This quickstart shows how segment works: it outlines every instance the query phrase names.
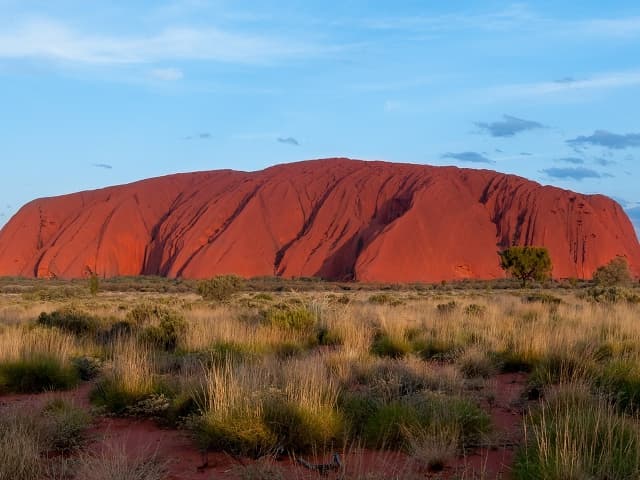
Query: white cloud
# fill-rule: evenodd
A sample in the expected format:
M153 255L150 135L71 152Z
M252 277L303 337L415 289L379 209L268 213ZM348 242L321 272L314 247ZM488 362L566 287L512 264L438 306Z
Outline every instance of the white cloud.
M196 60L238 63L266 63L285 58L298 57L321 52L322 48L301 42L256 35L235 33L215 28L171 27L154 34L131 36L102 35L78 31L60 22L45 19L27 21L0 34L0 58L33 58L83 64L130 64L149 63L166 60Z
M150 74L153 78L164 81L176 81L181 79L185 76L182 71L176 68L158 68L150 71Z

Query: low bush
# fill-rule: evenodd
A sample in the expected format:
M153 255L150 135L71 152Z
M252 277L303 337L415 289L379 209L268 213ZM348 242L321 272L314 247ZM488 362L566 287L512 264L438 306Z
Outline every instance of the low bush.
M486 306L477 304L469 304L463 308L463 313L468 316L473 317L481 318L485 316L487 310Z
M72 360L72 363L76 369L79 375L81 380L86 381L91 380L99 375L102 367L102 361L98 358L90 356L81 356L83 357L78 357Z
M370 296L368 300L371 304L382 305L397 306L402 304L401 300L395 297L391 296L387 294L382 293L380 294L375 294Z
M562 299L553 295L544 293L531 293L523 297L523 300L528 303L541 303L546 305L555 306L562 304Z
M477 348L470 348L463 353L457 360L458 366L463 375L468 378L478 378L476 377L488 378L496 374L498 370L495 360L490 357L485 351Z
M618 256L610 261L608 264L601 266L593 273L593 281L598 285L604 286L621 285L630 283L632 279L627 260L623 257Z
M67 307L62 309L54 311L50 313L42 312L37 319L37 324L48 327L56 327L78 336L94 334L98 329L100 325L99 320L95 317L74 307Z
M198 293L206 300L223 301L227 300L235 293L243 288L245 284L243 279L234 275L221 275L205 280L200 281L197 286Z
M305 307L296 305L279 304L271 307L263 312L264 323L279 328L297 331L310 331L314 325L316 320L314 314Z
M436 307L437 312L441 314L450 314L456 311L456 310L458 306L456 302L454 301L450 301L446 303L437 304Z
M0 364L0 391L4 391L20 393L36 393L51 390L64 390L74 387L79 381L78 371L72 365L67 364L52 356L42 355L37 355Z
M336 331L324 325L321 325L316 328L315 336L315 340L317 345L324 346L335 346L342 345L343 339L341 335Z
M412 348L423 360L436 360L453 361L460 353L463 349L461 345L452 340L433 337L426 339L418 339L413 342Z
M371 353L380 357L401 358L408 354L412 351L412 346L405 338L392 336L390 334L382 332L377 332L374 336L373 342L371 346Z
M180 340L184 335L187 329L187 325L185 319L180 315L173 312L165 312L160 316L158 325L149 325L142 330L140 336L141 340L156 348L162 349L166 351L175 351L178 346Z

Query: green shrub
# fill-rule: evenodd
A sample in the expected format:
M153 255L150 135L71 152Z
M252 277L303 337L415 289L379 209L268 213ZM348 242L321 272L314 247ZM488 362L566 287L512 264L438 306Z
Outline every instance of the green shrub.
M273 296L267 293L265 293L261 292L254 295L253 298L256 300L272 301L274 300Z
M335 346L343 344L343 340L339 333L333 330L326 326L318 326L316 330L315 339L317 345L324 346Z
M79 381L78 371L71 365L66 365L55 358L42 355L0 364L0 390L19 393L36 393L51 390L64 390L74 387Z
M370 352L380 357L401 358L411 352L412 347L406 339L394 337L386 333L378 332L374 337Z
M457 441L460 446L468 443L477 441L479 437L490 429L490 419L488 415L467 399L439 394L421 394L390 402L378 408L376 412L367 419L363 431L364 440L368 446L376 448L407 448L410 440L408 436L410 432L420 430L434 433L445 430L449 432L459 432Z
M79 336L93 334L98 330L99 322L97 318L87 313L72 307L67 307L50 313L42 312L39 316L37 322L40 326L55 327Z
M402 304L402 301L398 299L387 294L381 293L383 294L376 294L372 295L368 298L369 303L380 305L384 305L397 306Z
M630 282L632 280L627 261L624 257L618 256L605 265L598 268L593 274L593 279L596 284L602 286L624 285Z
M308 331L315 325L315 315L305 307L294 305L280 304L271 307L263 313L264 322L269 325L279 328L300 331Z
M484 352L478 349L472 348L472 349L465 351L458 360L458 365L461 372L466 378L478 378L476 377L488 378L497 373L497 367L495 361L488 355Z
M197 286L198 293L206 300L223 301L227 300L235 293L243 288L245 283L243 279L234 275L220 275L207 280L201 280Z
M277 438L263 420L245 416L241 414L218 415L206 413L200 417L191 417L190 427L194 433L199 446L204 450L223 451L245 456L258 457L273 451L277 444Z
M76 369L79 375L81 380L86 381L91 380L99 374L102 367L102 362L99 358L88 356L81 356L83 357L78 357L72 360L72 363Z
M90 294L94 296L98 294L100 289L100 283L99 278L97 274L94 273L89 276L88 285L90 293Z
M549 294L543 293L532 293L524 296L524 301L530 303L540 303L552 306L557 306L562 304L562 299L558 297Z
M487 309L485 306L476 304L468 304L463 310L464 314L471 317L475 317L482 318L486 313Z
M640 296L637 294L624 288L617 286L597 286L588 289L586 294L580 295L584 298L593 302L600 303L606 303L613 304L625 301L632 304L640 303Z
M254 356L254 355L249 346L235 342L227 341L217 341L209 347L205 353L205 359L208 365L215 365L222 366L229 362L236 363L244 361Z
M140 336L141 340L155 347L168 351L174 351L178 346L181 337L185 334L187 326L185 319L180 315L170 311L165 311L160 317L158 325L149 325L143 329Z
M462 349L462 346L452 341L443 339L433 338L428 339L416 340L413 344L413 349L423 360L440 360L451 361L455 359Z
M263 414L265 423L277 439L277 444L287 451L296 452L319 450L333 442L338 440L344 430L344 421L342 415L337 411L329 406L322 406L306 407L287 400L278 395L272 395L266 399L263 408Z
M360 439L363 435L368 419L374 415L384 403L379 399L367 392L344 392L340 397L339 401L340 409L344 416L346 425L346 430L349 437L354 441Z
M454 312L457 308L458 304L454 301L450 301L446 303L437 304L436 307L437 312L441 314L450 314Z
M508 349L498 352L493 352L489 355L493 358L493 362L503 373L524 372L530 372L537 362L537 359L531 357L531 355L524 352L520 352L513 349Z

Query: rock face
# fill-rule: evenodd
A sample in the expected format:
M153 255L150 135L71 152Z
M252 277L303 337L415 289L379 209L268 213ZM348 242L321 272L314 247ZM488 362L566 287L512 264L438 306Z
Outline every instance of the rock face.
M545 187L522 178L490 171L339 159L328 159L281 165L251 173L224 170L167 176L104 189L33 201L22 208L0 232L0 275L35 277L81 277L93 271L101 276L136 275L200 278L231 272L244 276L313 276L339 280L401 282L503 277L496 252L509 245L548 246L554 266L554 277L589 278L595 269L620 254L626 257L635 275L640 274L640 246L630 221L617 203L601 195L583 195L552 187Z

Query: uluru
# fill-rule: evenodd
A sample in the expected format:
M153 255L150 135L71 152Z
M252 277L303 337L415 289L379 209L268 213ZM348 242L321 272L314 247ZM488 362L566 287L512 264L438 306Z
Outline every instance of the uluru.
M22 207L0 232L0 276L76 278L92 273L102 276L147 275L195 278L231 273L247 277L263 276L304 277L372 282L401 282L504 278L496 252L510 245L547 246L553 262L554 278L590 278L595 269L619 255L626 258L634 275L640 273L640 246L629 218L615 201L601 195L584 195L494 171L335 158L284 164L253 172L223 170L171 175L103 189L35 200Z

